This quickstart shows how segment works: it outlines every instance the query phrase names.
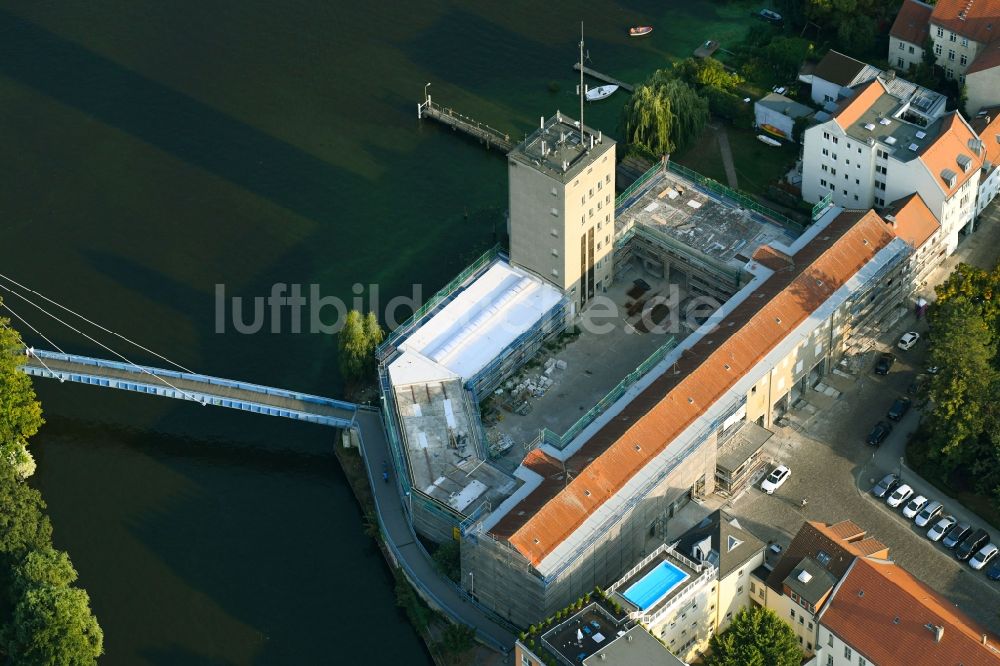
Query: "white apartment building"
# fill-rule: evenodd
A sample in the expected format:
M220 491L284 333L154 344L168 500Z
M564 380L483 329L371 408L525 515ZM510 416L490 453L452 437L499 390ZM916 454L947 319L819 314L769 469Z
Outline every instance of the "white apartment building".
M986 152L981 172L976 207L977 218L1000 191L1000 106L995 106L982 109L970 123L982 141Z
M949 255L957 247L959 231L972 226L978 183L985 152L983 144L967 122L956 112L944 113L937 94L911 85L907 94L900 95L899 79L879 77L855 89L855 95L844 100L831 119L807 129L804 139L802 195L807 202L814 203L829 195L835 205L850 209L884 209L893 202L917 192L943 228L939 239Z
M924 45L928 36L930 18L934 7L919 0L904 0L890 31L890 39L888 59L889 65L903 72L918 65L922 61Z

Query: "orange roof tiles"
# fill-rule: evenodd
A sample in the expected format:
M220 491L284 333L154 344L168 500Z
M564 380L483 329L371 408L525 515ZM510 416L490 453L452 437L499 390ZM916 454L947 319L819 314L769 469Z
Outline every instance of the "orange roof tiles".
M570 481L547 479L498 521L490 532L508 541L536 566L635 475L646 466L786 336L894 238L892 230L874 211L842 213L815 239L795 254L796 270L775 272L747 299L732 311L714 332L708 334L677 360L677 372L660 376L564 462Z
M884 212L884 218L893 225L896 235L908 243L915 249L924 244L940 227L939 222L918 193L914 193L890 204L888 210Z
M919 157L948 198L955 193L964 183L975 175L981 167L983 158L971 149L968 141L979 139L957 111L953 111L943 118L940 132L931 144L926 147ZM956 174L955 184L950 187L941 175L946 168ZM964 172L957 160L961 154L972 160L969 170Z
M931 15L930 22L960 35L981 43L987 43L995 39L1000 30L1000 0L937 0Z
M781 590L783 582L806 556L818 560L817 553L822 550L830 557L824 567L839 580L846 572L855 558L860 555L872 555L876 553L883 557L888 557L888 548L873 538L865 538L865 531L853 522L847 520L831 525L811 520L804 523L767 578L767 584L774 589Z
M959 664L966 666L1000 666L1000 647L995 636L988 634L947 601L900 567L890 562L857 558L821 615L820 623L874 664L905 664L909 666L941 666ZM936 640L934 627L943 627L940 641ZM981 643L986 635L988 644Z
M915 0L904 0L890 31L891 36L922 47L928 35L928 22L934 7Z
M794 263L790 256L767 245L761 245L752 256L752 260L774 271L780 270L792 267Z
M884 86L878 78L876 78L859 88L854 96L846 99L833 117L841 128L846 129L855 123L883 94L888 94Z
M979 136L983 142L985 150L985 160L991 163L994 169L1000 164L1000 107L992 107L987 110L989 121L983 129L979 132Z

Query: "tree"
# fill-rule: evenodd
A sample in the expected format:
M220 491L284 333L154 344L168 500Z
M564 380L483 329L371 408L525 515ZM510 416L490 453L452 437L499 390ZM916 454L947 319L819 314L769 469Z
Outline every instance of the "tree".
M854 13L846 16L840 21L837 31L838 45L845 53L863 57L870 49L876 35L876 27L874 19L867 15Z
M374 354L377 347L384 339L384 334L374 313L370 312L363 317L359 311L351 310L345 318L344 326L338 335L338 360L341 373L346 379L356 381L361 379L374 368L375 360Z
M23 462L23 455L28 439L36 433L43 423L40 404L36 398L30 377L18 369L24 361L24 345L18 333L10 327L8 319L0 317L0 456L2 464L18 464Z
M441 640L435 644L442 656L445 664L459 664L461 655L471 649L474 645L475 630L467 625L448 623L441 633Z
M11 589L13 599L21 598L32 588L41 586L60 587L67 587L77 579L78 575L70 560L68 554L64 551L57 550L50 546L46 546L37 550L29 551L15 569Z
M458 541L450 539L439 545L432 556L436 566L449 578L454 581L458 582L461 576L460 551L460 545Z
M728 71L720 61L714 58L697 59L690 57L675 64L674 69L675 75L691 85L699 88L708 87L726 91L731 91L744 83L744 79L737 73Z
M797 37L777 37L769 42L764 50L767 59L770 63L776 74L783 78L791 79L796 77L803 61L813 53L814 48L811 42L805 39Z
M83 589L65 586L59 587L41 585L27 591L16 605L7 643L7 651L12 663L52 665L51 666L96 664L96 660L103 652L103 633L89 607L89 597Z
M50 546L52 529L48 518L44 514L45 504L39 492L18 479L10 466L0 463L0 567L8 568L22 559L29 550L43 549Z
M624 109L624 121L626 138L631 143L659 156L673 152L683 147L694 138L700 134L708 120L708 102L684 82L671 76L671 72L659 69L651 78L637 88Z
M802 654L793 630L771 610L759 607L745 608L737 613L729 627L721 634L712 636L710 643L711 652L705 660L706 666L799 666L802 660Z

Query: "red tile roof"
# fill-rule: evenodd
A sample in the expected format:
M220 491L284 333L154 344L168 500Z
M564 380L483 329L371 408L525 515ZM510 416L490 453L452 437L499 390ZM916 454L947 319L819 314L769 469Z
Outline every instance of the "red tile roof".
M957 111L953 111L942 120L941 130L933 142L924 149L919 158L930 172L935 181L948 197L955 193L964 183L975 175L982 166L983 157L972 150L969 141L979 139ZM941 175L946 168L956 174L955 184L949 187ZM957 160L961 154L973 160L968 171L963 171Z
M966 76L994 68L1000 65L1000 40L995 40L984 48L975 58L966 71ZM997 21L1000 22L1000 16Z
M883 216L891 225L894 221L894 228L896 235L908 243L915 249L924 244L940 227L939 222L918 193L914 193L890 204Z
M1000 0L938 0L932 12L930 22L960 35L981 43L987 43L994 40L1000 31Z
M852 97L846 99L835 113L833 117L841 128L846 129L852 125L884 94L888 94L884 86L878 78L876 78L860 87Z
M873 664L905 664L909 666L1000 666L1000 644L995 636L988 634L947 601L900 567L890 562L857 558L821 614L819 622ZM940 639L936 640L935 626L943 628ZM981 643L986 635L988 646Z
M928 35L928 23L934 7L915 0L904 0L904 1L890 30L890 35L897 38L916 45L922 47Z
M865 539L865 531L853 522L847 520L830 525L814 521L804 523L768 577L766 583L774 589L781 590L783 582L805 557L810 557L819 561L817 555L821 550L831 557L824 566L838 580L845 574L854 558L863 555L873 555L877 553L882 557L888 557L888 548L873 538Z
M983 142L986 155L984 160L991 163L994 170L1000 163L1000 107L991 107L983 110L987 112L982 121L987 123L979 132L979 137ZM989 118L988 123L985 118Z
M819 236L796 253L794 269L776 272L763 282L753 295L735 308L720 324L677 360L677 373L667 373L654 381L564 463L570 478L548 478L503 516L490 531L499 538L506 539L536 567L637 473L643 469L785 337L894 238L891 228L873 211L841 213Z

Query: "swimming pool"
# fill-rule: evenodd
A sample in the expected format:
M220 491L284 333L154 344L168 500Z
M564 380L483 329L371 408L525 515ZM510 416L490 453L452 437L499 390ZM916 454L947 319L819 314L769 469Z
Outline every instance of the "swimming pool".
M689 575L671 563L664 561L628 588L622 595L641 610L649 608L687 579Z

